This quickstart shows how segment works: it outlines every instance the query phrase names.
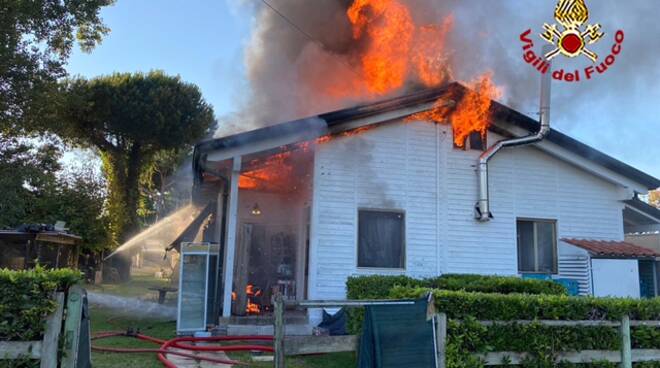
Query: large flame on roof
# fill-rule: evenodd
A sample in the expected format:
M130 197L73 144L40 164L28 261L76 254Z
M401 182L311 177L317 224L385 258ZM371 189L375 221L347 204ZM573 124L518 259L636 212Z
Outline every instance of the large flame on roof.
M453 77L447 59L446 40L454 25L453 15L449 15L440 23L419 26L415 24L408 8L399 0L355 0L346 13L353 27L353 36L356 40L366 42L367 46L360 58L363 77L369 92L378 95L386 94L403 86L413 75L418 82L429 87L438 86L449 81ZM454 137L456 145L463 147L468 136L475 131L485 136L491 119L489 112L491 100L500 97L501 93L492 82L492 72L484 74L475 81L467 85L471 88L457 104L450 115L450 121L454 130ZM432 110L415 116L418 120L446 121L449 112L447 108L446 100L443 96Z

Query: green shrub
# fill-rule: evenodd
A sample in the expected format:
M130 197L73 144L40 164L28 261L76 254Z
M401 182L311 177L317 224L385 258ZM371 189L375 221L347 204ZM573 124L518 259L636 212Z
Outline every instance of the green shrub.
M81 280L81 275L79 271L67 269L48 270L38 267L32 270L14 271L0 268L0 341L27 341L40 340L43 334L46 317L55 311L56 303L52 298L54 291L65 291L72 285Z
M491 293L500 293L504 294L515 293L561 295L567 295L565 287L555 282L542 280L527 280L516 277L471 275L471 274L447 274L435 278L417 279L406 276L388 276L378 275L349 277L347 281L347 299L378 299L388 297L390 290L395 286L420 287L448 290L458 290Z
M556 295L567 295L567 291L564 286L555 282L545 280L527 279L522 279L517 277L491 276L455 274L447 274L439 277L426 280L428 286L435 289L452 290L460 290L477 292L506 294L515 293Z
M617 329L609 327L552 327L539 324L482 326L477 320L497 320L501 321L546 319L553 320L609 320L616 321L626 314L633 320L660 320L660 298L644 300L613 298L573 297L562 295L492 294L459 291L433 290L425 288L394 286L390 292L389 299L407 299L424 297L429 291L433 293L437 310L446 313L449 317L447 356L449 367L482 367L481 363L470 354L501 351L530 352L532 357L522 366L533 367L553 367L557 353L564 351L587 350L619 350L620 338ZM632 330L633 348L660 349L660 330L648 327L639 327ZM647 363L644 367L660 367L659 363ZM609 366L606 364L594 364L593 366Z
M516 277L474 275L470 274L447 274L436 278L418 279L401 275L391 276L379 275L359 276L349 277L347 281L347 299L385 299L389 298L390 291L396 286L429 288L451 290L457 290L500 293L515 293L566 295L568 291L561 285L551 281L539 280L526 280ZM348 323L349 331L358 331L361 327L363 313L362 310L350 310Z

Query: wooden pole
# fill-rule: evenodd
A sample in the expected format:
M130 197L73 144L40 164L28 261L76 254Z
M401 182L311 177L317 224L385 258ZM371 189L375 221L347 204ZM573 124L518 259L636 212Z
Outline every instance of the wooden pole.
M62 321L64 306L64 293L59 292L55 294L55 300L57 304L55 312L47 318L46 325L41 352L41 357L40 368L56 368L58 365L58 356L59 338Z
M284 334L284 308L283 297L281 293L277 292L274 297L274 368L285 368Z
M630 319L628 315L624 315L621 321L621 368L632 368L632 351L631 342L630 323Z
M438 313L436 316L436 332L437 354L437 368L445 368L446 364L446 351L447 329L447 317L445 313Z

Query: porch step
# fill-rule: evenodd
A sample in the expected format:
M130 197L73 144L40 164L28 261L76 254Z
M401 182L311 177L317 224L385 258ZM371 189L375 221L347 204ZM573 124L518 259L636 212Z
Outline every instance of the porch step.
M252 315L248 316L242 316L220 317L219 320L219 325L249 325L272 326L274 322L274 317L271 315ZM308 316L304 313L295 313L287 312L284 317L286 324L297 325L309 324Z
M226 326L226 331L227 335L233 336L256 335L274 335L274 327L271 325L248 325L244 324L238 325L230 325L232 324ZM309 324L287 324L285 327L285 335L294 336L308 336L312 334L313 325Z

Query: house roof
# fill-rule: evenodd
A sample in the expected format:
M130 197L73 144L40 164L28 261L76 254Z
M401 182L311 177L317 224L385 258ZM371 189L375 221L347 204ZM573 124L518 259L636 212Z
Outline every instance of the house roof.
M263 140L286 136L295 133L299 137L299 141L310 140L326 134L327 129L319 129L318 122L325 124L325 128L334 128L358 119L426 103L432 102L441 97L445 97L457 100L466 92L467 88L455 82L442 87L425 89L397 97L377 102L335 111L307 118L282 123L237 134L201 142L195 146L193 158L193 168L196 173L200 173L201 169L200 161L207 152L226 149L258 142ZM571 152L595 162L608 169L632 180L650 189L660 188L660 179L654 177L597 150L556 130L552 129L546 139L551 142ZM499 103L493 102L491 109L495 118L507 122L530 132L537 132L541 126L539 122L521 113ZM496 130L496 126L491 129Z
M567 239L565 237L562 241L586 250L593 256L623 258L647 258L660 257L660 253L654 250L622 241L605 241L581 239Z
M636 197L630 200L624 201L625 204L651 217L659 221L660 223L660 209L650 205Z

